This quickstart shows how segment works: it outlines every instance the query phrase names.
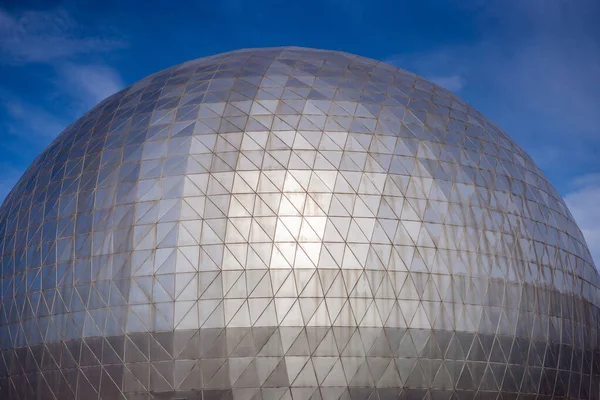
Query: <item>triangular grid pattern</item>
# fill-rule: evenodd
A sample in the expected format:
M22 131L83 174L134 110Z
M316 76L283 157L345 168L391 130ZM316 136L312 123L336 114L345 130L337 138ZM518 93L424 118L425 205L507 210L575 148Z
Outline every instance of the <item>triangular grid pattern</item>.
M185 63L148 77L102 102L63 132L31 166L0 208L0 399L101 399L320 400L597 399L600 392L599 278L582 235L561 198L532 161L506 134L453 94L410 73L379 62L343 53L293 48L236 51Z

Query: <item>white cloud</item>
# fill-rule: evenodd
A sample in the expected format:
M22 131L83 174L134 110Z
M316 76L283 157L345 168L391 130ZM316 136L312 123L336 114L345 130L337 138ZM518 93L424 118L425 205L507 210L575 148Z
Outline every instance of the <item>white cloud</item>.
M465 79L458 75L452 75L450 76L433 76L427 77L430 81L453 92L457 92L461 90L465 85Z
M91 64L66 64L59 71L60 79L58 84L69 92L73 98L77 100L81 106L81 109L76 111L86 111L107 97L115 93L124 87L123 80L116 70L105 65Z
M122 79L117 71L105 65L91 64L66 64L58 69L58 74L55 80L56 91L52 94L52 99L36 99L37 101L26 99L16 94L0 89L0 112L4 112L5 118L2 122L5 132L37 146L46 144L64 130L66 126L107 97L115 93L124 87ZM55 113L45 105L53 100L57 100L63 105L60 113Z
M428 52L407 54L396 54L389 57L383 61L418 74L430 81L453 92L460 92L466 85L467 81L465 77L469 70L460 63L454 48L443 48Z
M16 183L33 157L47 145L66 127L67 121L51 113L40 106L26 102L17 96L5 91L0 91L0 112L4 117L0 122L0 128L3 132L2 139L0 143L0 155L7 155L0 158L0 204Z
M461 0L460 7L466 7L474 16L474 25L478 27L475 38L467 42L451 44L418 52L392 55L388 61L400 67L413 71L455 91L503 128L533 155L542 168L564 178L581 173L582 169L598 167L597 156L592 149L600 147L600 137L597 133L600 122L600 91L600 51L594 39L598 33L597 23L592 16L600 13L600 3L594 0L583 0L573 5L558 1L533 0L529 1L509 0L502 2L483 2L479 0ZM572 163L558 163L565 158L572 158ZM463 81L453 79L448 77L462 77Z
M65 121L49 112L42 107L28 103L19 98L18 96L6 93L0 94L0 106L5 110L6 114L9 118L5 123L5 127L10 134L21 137L29 141L33 141L38 142L40 137L45 141L54 137L66 127Z
M600 265L600 174L591 174L578 178L573 184L574 190L567 194L564 199L572 214L578 224L584 235L593 258L598 265Z
M72 122L107 97L115 93L124 87L122 79L117 71L105 65L91 64L64 64L58 68L57 76L54 81L56 89L51 98L27 99L14 93L0 89L0 113L4 114L5 118L0 124L4 128L4 132L36 147L47 145L50 141L64 130L68 124ZM62 105L52 109L48 107L53 100ZM53 112L57 108L61 110L57 113Z
M457 91L464 89L467 81L470 89L485 91L494 111L498 112L498 105L521 115L528 113L531 120L535 119L543 124L554 125L559 124L594 133L600 122L600 113L596 112L600 99L600 92L594 89L600 85L600 53L592 50L592 44L580 43L575 51L569 43L561 43L545 37L522 38L518 47L514 47L507 55L495 40L488 39L469 45L458 45L441 48L426 52L391 56L388 60L390 63L417 73L450 90Z
M57 88L54 97L59 98L67 107L70 114L79 115L122 88L124 84L118 72L107 65L90 62L81 62L81 55L90 55L110 51L125 46L125 42L112 34L107 34L105 29L96 29L88 24L83 25L72 19L68 12L62 10L50 11L25 11L18 15L12 15L0 8L0 62L14 64L18 68L32 64L45 64L53 67L57 75L52 79ZM25 101L13 95L10 104L5 104L13 118L31 118L31 112L21 112ZM38 115L45 115L43 106L36 106ZM39 99L40 103L48 99ZM35 107L34 103L27 108ZM48 130L54 127L50 124Z
M78 55L109 51L126 46L126 42L116 36L101 31L90 34L64 11L49 11L45 12L33 11L27 11L17 15L12 15L0 8L0 59L5 63L50 62Z
M117 71L109 66L92 61L95 54L104 53L124 47L126 43L114 34L87 24L80 24L64 11L26 11L19 14L12 14L0 9L0 64L4 64L6 68L19 68L27 73L27 68L42 67L55 73L40 79L38 74L31 74L31 85L43 86L49 82L55 87L53 93L35 97L27 92L19 93L0 86L0 127L5 134L0 146L0 202L36 154L40 151L71 122L105 98L124 87L123 80Z
M576 3L547 0L488 2L477 0L460 0L461 5L471 7L470 12L479 13L477 39L420 52L394 55L389 58L389 62L435 81L439 77L465 77L469 84L460 88L462 96L503 128L528 150L563 193L568 206L585 237L594 259L600 264L600 174L581 175L587 172L600 170L598 161L600 114L600 53L596 39L598 30L595 18L600 10L600 3L594 0L582 0ZM572 176L582 176L574 180Z

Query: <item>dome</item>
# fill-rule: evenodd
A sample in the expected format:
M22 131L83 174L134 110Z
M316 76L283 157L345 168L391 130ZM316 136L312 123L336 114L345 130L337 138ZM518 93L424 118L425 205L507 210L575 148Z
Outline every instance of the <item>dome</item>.
M33 163L0 207L0 397L4 399L76 399L331 400L596 399L600 390L599 312L599 278L582 235L561 198L526 153L508 135L455 95L413 74L384 63L344 53L296 48L240 50L191 61L154 74L111 96L68 127Z

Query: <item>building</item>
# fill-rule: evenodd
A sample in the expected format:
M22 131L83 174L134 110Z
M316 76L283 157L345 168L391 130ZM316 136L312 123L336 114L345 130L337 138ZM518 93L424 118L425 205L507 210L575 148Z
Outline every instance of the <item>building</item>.
M240 50L192 61L155 74L108 98L69 127L35 160L0 208L0 399L80 399L329 400L598 399L600 391L599 310L599 278L581 233L559 195L528 156L504 132L455 95L415 75L380 62L338 52L293 48Z

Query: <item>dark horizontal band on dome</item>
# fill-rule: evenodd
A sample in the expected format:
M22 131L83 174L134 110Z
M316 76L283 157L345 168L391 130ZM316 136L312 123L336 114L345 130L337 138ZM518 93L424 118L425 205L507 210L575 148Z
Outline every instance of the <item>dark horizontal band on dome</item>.
M52 391L52 395L64 400L74 398L76 388L88 398L112 396L138 399L141 393L151 392L158 399L175 399L184 395L200 395L196 391L216 396L230 395L233 400L254 396L259 389L283 396L287 387L299 391L320 389L336 400L342 396L344 387L365 394L369 387L388 393L430 388L441 395L464 391L489 395L500 392L562 396L567 395L587 397L600 388L600 351L580 350L564 344L506 336L447 331L387 328L313 327L260 327L242 328L207 329L88 338L3 351L4 360L11 357L11 382L6 378L8 370L0 370L0 382L5 396L10 396L12 391L37 392Z

